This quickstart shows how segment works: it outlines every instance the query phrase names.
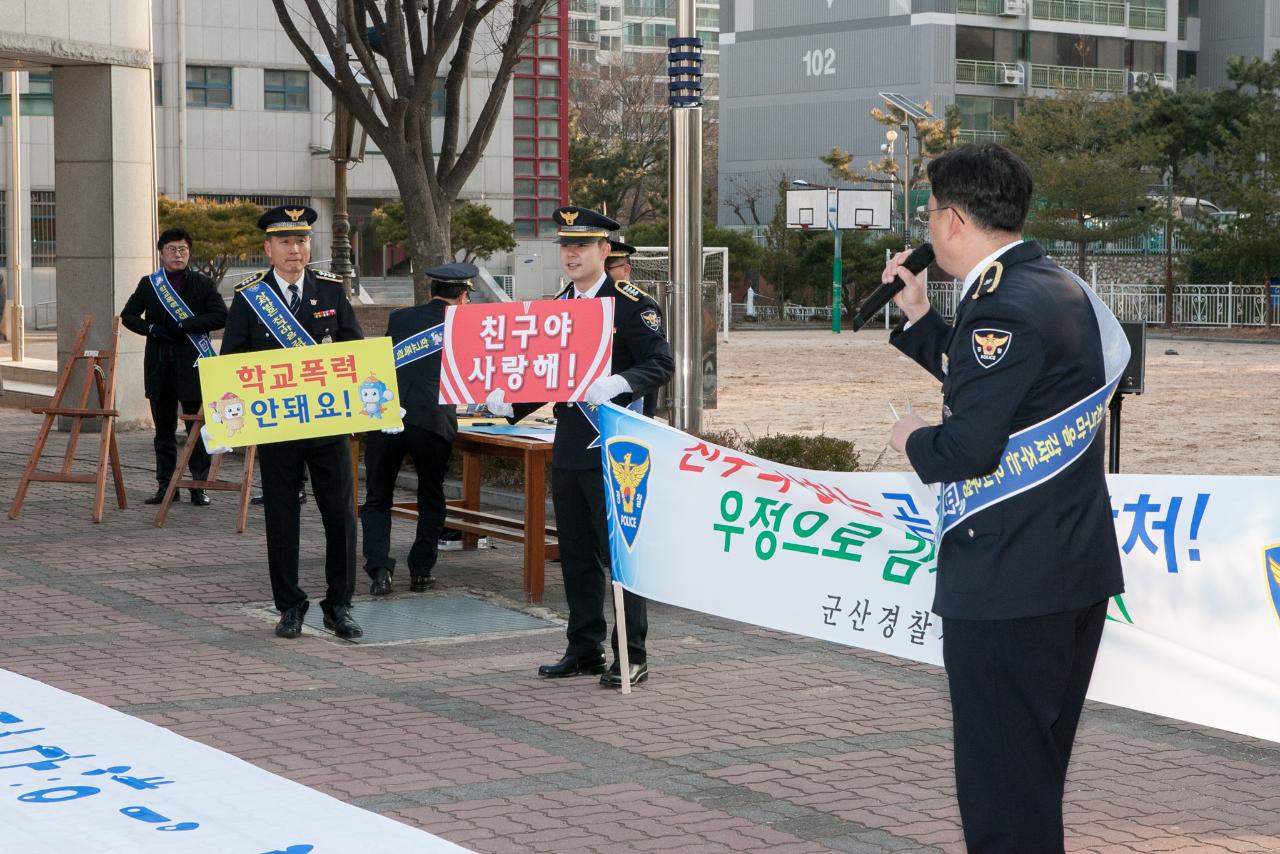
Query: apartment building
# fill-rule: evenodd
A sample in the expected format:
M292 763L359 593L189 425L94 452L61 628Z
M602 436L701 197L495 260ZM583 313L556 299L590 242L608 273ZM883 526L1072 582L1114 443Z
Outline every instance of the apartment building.
M1023 101L1069 88L1121 94L1145 84L1175 87L1195 76L1207 76L1206 55L1211 55L1214 74L1244 43L1228 41L1226 35L1248 27L1256 33L1250 43L1260 54L1280 38L1262 35L1280 29L1276 0L859 0L792 0L724 0L721 9L721 119L718 223L728 226L745 224L743 194L758 194L755 213L766 224L773 213L779 176L822 182L827 172L817 158L836 146L853 153L857 166L880 159L886 128L868 118L871 108L884 106L879 93L892 91L920 104L928 103L939 117L953 104L959 109L965 140L998 138L997 121L1015 118ZM1211 35L1212 54L1205 51L1205 34Z

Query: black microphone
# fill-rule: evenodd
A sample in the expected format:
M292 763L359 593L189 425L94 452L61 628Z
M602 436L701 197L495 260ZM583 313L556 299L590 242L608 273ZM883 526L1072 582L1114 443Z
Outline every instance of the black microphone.
M901 277L895 277L891 282L879 284L857 309L851 320L851 327L854 332L860 330L891 301L894 296L906 286ZM935 256L931 244L926 242L914 250L901 265L914 274L927 268L934 260Z

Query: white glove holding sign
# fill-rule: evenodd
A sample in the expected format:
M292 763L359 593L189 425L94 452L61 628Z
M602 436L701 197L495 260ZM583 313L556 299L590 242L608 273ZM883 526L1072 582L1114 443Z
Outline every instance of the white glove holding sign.
M514 416L514 410L511 404L505 402L505 390L501 388L495 388L489 394L486 399L485 404L486 409L495 416L507 418Z
M399 408L399 413L402 420L402 425L397 428L382 428L380 432L390 435L395 435L404 432L403 419L407 412L403 407Z
M593 405L600 405L611 400L619 395L632 392L632 388L623 376L614 374L606 376L597 380L588 387L585 393L584 398L587 403Z

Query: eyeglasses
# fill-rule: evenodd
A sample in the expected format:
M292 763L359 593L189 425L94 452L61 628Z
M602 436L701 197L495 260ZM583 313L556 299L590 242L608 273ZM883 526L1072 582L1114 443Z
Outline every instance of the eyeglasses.
M917 212L916 217L916 221L924 226L929 223L932 214L951 209L956 217L960 220L961 224L965 223L964 218L955 207L950 205L933 208L926 208Z
M166 254L177 255L190 255L190 249L184 245L170 245L165 247L162 251Z

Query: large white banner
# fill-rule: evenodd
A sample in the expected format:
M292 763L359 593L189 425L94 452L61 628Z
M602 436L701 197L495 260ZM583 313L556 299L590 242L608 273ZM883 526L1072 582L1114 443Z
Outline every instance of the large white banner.
M937 494L911 473L840 473L799 470L719 447L612 405L599 409L614 577L633 592L663 602L753 624L941 665L941 620L930 611L934 589ZM1280 478L1119 475L1108 478L1127 591L1112 601L1090 693L1092 699L1280 742L1280 489Z
M0 670L0 792L0 850L8 854L48 854L77 851L126 854L198 852L202 854L322 854L326 852L466 852L464 848L422 831L350 805L270 773L234 757L96 703L5 670Z

